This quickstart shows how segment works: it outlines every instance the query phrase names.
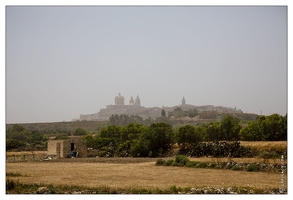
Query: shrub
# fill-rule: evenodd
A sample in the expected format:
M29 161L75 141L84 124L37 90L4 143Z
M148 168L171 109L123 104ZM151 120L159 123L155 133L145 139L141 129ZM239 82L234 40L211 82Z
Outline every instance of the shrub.
M166 162L162 159L158 159L156 162L156 165L159 166L166 164L164 163Z
M81 128L77 128L73 133L75 135L86 135L87 133L87 131Z
M185 156L183 155L177 155L175 159L175 164L176 162L177 166L184 166L189 162L191 161Z
M241 167L237 165L235 165L230 169L237 171L241 170Z
M7 179L6 182L6 190L12 190L16 187L17 183L13 180Z
M167 166L171 166L174 162L174 160L172 159L165 161L164 165Z
M7 139L6 142L6 151L9 150L15 149L19 148L27 146L26 145L26 144L25 142L13 139Z
M194 167L198 164L196 162L190 161L186 163L186 166L189 167Z
M252 163L248 165L247 164L246 171L259 171L260 170L259 166L255 163Z
M57 134L57 137L56 135L55 140L62 140L70 138L66 135L62 134Z
M196 167L201 168L207 168L208 166L208 164L203 162L199 162L196 166Z
M131 190L131 194L152 194L152 191L148 189L138 188L132 188Z
M214 168L218 165L215 163L211 163L207 166L210 168Z
M174 185L175 186L171 186L170 189L170 193L172 193L175 194L173 193L177 194L177 193L182 191L182 188L181 187L177 187Z
M106 157L107 155L107 151L103 150L102 150L100 151L99 152L99 157Z

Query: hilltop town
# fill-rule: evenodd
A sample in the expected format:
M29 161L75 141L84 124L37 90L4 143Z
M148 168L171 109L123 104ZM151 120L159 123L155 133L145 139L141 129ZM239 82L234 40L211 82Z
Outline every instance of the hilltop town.
M128 105L125 104L125 98L119 93L114 99L115 105L106 105L106 108L102 108L98 113L90 114L81 114L79 119L73 119L73 121L81 121L85 120L90 121L101 121L108 120L113 115L133 115L142 117L144 119L149 119L147 118L156 119L157 117L161 117L163 109L165 112L167 117L171 117L174 110L179 108L183 110L183 111L187 111L196 109L200 113L208 111L212 111L218 114L230 114L243 113L241 109L231 108L219 106L210 105L196 106L191 104L187 104L185 98L182 99L181 105L177 106L169 107L145 107L141 105L141 101L138 95L135 99L131 95Z

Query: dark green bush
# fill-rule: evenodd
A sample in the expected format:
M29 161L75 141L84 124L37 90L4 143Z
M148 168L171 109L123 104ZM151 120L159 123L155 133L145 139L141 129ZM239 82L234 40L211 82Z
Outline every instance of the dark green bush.
M172 159L165 161L164 165L167 166L171 166L174 162L174 160Z
M195 166L198 168L207 168L208 166L208 164L204 162L200 162Z
M241 167L236 165L235 165L230 169L237 171L241 170Z
M78 128L72 133L75 135L86 135L87 133L88 132L84 129L82 128Z
M177 155L175 159L175 164L176 162L177 166L184 166L189 162L191 161L185 156L183 155Z
M255 171L259 171L260 169L260 168L256 163L252 163L248 165L247 164L246 171L251 171L249 172Z
M55 140L62 140L70 138L67 136L69 135L62 134L57 134L57 137L56 135Z
M99 153L99 157L106 157L107 155L107 151L103 150L102 149Z
M179 194L177 193L182 191L182 188L181 187L177 187L174 185L175 186L171 186L170 189L170 193L175 194Z
M214 168L218 165L215 163L211 163L207 166L210 168Z
M186 166L189 167L194 167L198 164L196 162L190 161L186 163Z
M182 154L197 157L207 156L218 157L225 157L229 156L234 157L252 157L254 154L249 147L240 146L240 142L236 141L231 143L225 142L203 142L195 143L186 149L178 151Z
M13 139L7 139L6 142L6 151L9 150L15 149L19 148L27 146L26 145L26 144L25 142Z
M159 166L166 164L164 163L166 162L162 159L158 159L156 162L156 165Z
M6 182L6 190L12 190L16 187L17 183L13 180L7 179Z

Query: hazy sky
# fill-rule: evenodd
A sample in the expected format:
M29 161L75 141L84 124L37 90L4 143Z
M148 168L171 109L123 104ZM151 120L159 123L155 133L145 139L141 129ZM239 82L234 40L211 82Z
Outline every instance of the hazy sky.
M57 6L45 7L26 7L7 6L6 11L6 123L48 122L67 121L78 118L80 114L89 114L96 113L107 105L114 104L114 97L121 93L124 97L127 105L131 96L139 95L142 106L149 107L175 106L180 104L184 95L187 104L235 107L245 112L268 115L275 113L283 115L287 114L287 7L251 6L236 7L170 6L161 7L157 6L131 7L122 6L64 7Z

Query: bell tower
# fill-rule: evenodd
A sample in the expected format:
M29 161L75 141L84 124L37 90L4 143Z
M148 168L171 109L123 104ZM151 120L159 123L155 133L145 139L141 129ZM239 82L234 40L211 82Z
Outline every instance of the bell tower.
M139 105L140 107L140 100L138 95L137 95L134 105Z
M134 100L132 96L131 97L131 98L129 102L129 105L134 105Z
M185 105L185 98L183 97L182 101L182 105Z

